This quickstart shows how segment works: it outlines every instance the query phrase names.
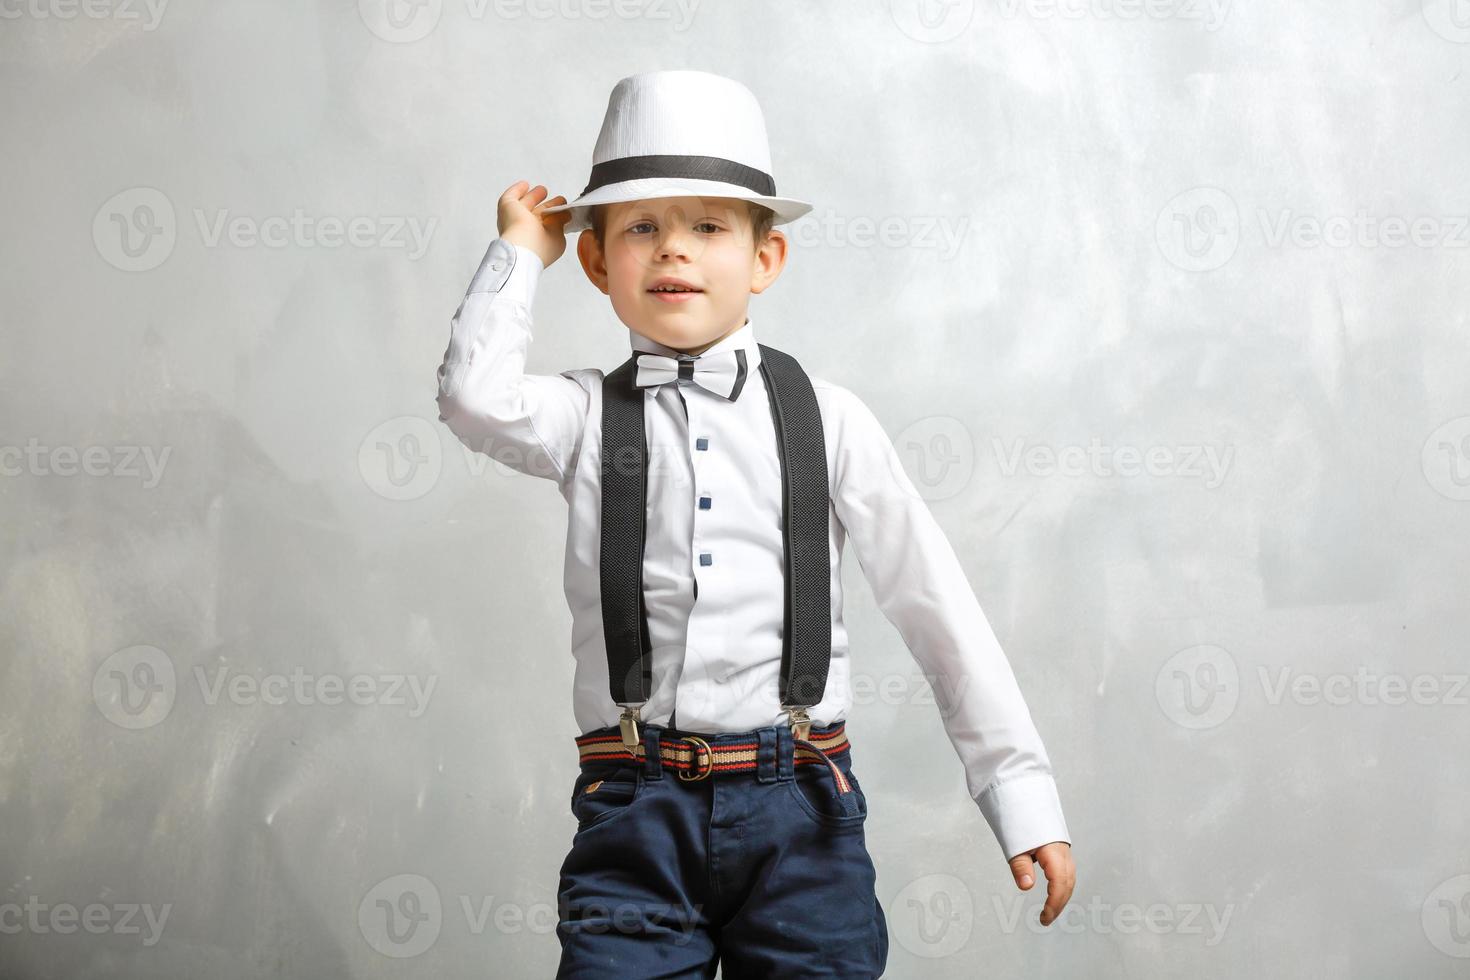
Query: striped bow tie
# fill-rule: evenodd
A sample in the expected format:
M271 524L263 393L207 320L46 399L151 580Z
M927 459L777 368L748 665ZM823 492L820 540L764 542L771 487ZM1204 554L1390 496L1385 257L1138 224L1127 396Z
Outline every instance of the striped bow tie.
M673 381L690 381L732 402L738 398L747 376L746 350L736 348L717 353L677 358L649 352L638 353L635 386L642 388L653 387Z

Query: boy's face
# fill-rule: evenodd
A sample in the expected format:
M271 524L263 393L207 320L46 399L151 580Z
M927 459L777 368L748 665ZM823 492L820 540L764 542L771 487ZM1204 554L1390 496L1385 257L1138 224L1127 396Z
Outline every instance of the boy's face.
M744 324L750 294L761 292L778 278L786 257L786 237L774 229L758 251L753 245L751 217L745 202L729 198L678 197L641 200L609 205L605 213L604 246L600 248L591 229L582 231L578 244L578 255L590 280L609 297L619 319L631 329L664 345L689 353L701 352ZM697 291L670 294L654 292L655 285L665 278L676 278Z

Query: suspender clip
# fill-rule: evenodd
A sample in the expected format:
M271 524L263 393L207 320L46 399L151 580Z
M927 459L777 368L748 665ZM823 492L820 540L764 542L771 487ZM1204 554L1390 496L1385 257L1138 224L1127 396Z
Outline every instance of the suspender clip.
M782 706L789 712L792 731L796 740L808 740L811 724L808 717L806 707L800 706Z
M640 742L640 735L638 730L639 716L641 705L624 706L619 722L623 744L629 753L636 759Z

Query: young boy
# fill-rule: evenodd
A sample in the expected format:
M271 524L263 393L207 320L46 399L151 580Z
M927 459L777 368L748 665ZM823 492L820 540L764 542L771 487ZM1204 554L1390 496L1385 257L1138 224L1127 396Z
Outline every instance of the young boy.
M889 941L863 831L868 804L852 767L844 719L852 697L839 565L848 539L879 604L935 687L948 736L965 765L969 790L997 838L1020 889L1030 889L1036 863L1049 879L1042 923L1053 922L1073 890L1070 843L1049 761L1007 662L950 545L905 473L881 425L852 391L805 372L792 356L756 341L748 303L780 277L789 246L778 226L807 213L809 203L776 196L763 117L754 96L737 82L701 71L667 71L624 77L612 91L587 188L575 203L519 180L499 198L498 232L452 321L450 343L438 372L440 417L466 446L557 484L569 507L565 587L573 618L574 706L581 769L570 800L579 825L559 874L560 977L713 977L718 963L725 978L881 976ZM573 230L583 270L628 328L633 356L613 372L587 367L544 376L524 373L534 291L541 271L560 257ZM784 329L820 329L840 338L840 324L827 321Z

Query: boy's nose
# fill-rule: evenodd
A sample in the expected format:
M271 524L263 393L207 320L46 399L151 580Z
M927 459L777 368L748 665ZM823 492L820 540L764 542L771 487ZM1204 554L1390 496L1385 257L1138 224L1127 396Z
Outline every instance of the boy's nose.
M666 257L672 254L678 254L687 258L690 253L689 238L687 234L681 231L669 231L660 239L659 250L660 254Z

